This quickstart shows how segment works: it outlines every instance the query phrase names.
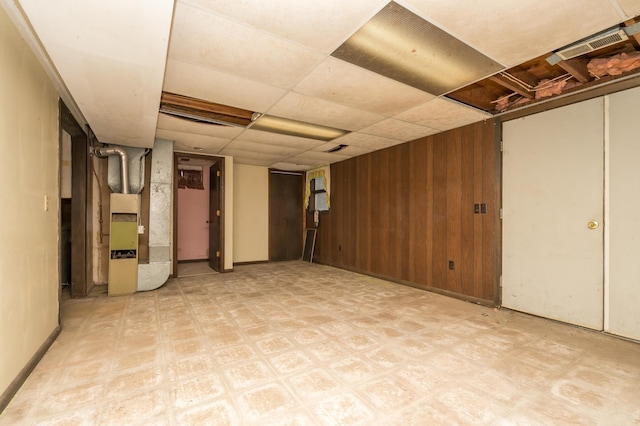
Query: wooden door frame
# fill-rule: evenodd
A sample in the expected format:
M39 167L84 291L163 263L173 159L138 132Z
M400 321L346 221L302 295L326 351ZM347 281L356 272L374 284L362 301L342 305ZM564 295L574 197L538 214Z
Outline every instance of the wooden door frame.
M89 145L86 133L77 122L61 99L59 105L59 121L60 135L59 139L61 142L63 130L71 136L72 152L71 166L72 170L72 181L71 216L72 221L71 240L71 297L86 297L93 283L92 223L91 218L92 211L91 207L92 195L92 176L90 172L91 160L89 153Z
M221 213L220 222L220 247L221 257L220 255L221 272L232 272L234 269L225 269L225 199L225 157L214 156L179 152L174 152L173 171L173 235L172 242L173 246L172 253L172 277L177 277L178 262L177 258L178 244L178 178L177 180L179 158L187 158L199 160L206 160L212 162L209 166L216 162L220 162L221 168L220 195L220 209Z
M300 188L302 203L300 214L302 219L300 224L302 225L300 230L301 234L300 244L302 249L304 248L305 228L306 228L307 218L306 212L304 206L306 179L306 171L292 171L273 168L268 168L268 213L267 217L268 229L268 263L273 262L272 257L272 240L271 229L272 203L273 203L271 191L272 175L277 174L300 175L302 179L302 184ZM302 259L303 250L301 250L301 255L300 259Z

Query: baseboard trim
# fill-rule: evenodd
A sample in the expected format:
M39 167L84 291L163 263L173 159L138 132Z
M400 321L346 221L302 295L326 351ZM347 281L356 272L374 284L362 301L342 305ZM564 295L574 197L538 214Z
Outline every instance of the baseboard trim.
M40 361L60 333L61 329L59 323L53 331L17 376L0 396L0 414L2 413L27 379L36 366Z
M360 274L392 282L422 290L461 300L467 302L493 308L493 307L497 307L494 301L487 300L450 291L429 286L422 286L418 284L403 280L353 268L345 266L340 266L329 263L314 260L315 263L336 268L341 269Z
M249 265L262 264L266 264L270 262L267 260L261 260L259 261L253 261L239 262L235 262L233 263L234 267L237 266Z

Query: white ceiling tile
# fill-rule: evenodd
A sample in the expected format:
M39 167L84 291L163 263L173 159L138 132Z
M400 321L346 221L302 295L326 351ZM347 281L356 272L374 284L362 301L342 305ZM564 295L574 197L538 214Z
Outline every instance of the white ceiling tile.
M247 150L235 149L226 147L220 151L220 154L223 155L241 158L244 158L269 162L273 162L287 156L276 154L265 153Z
M258 143L236 140L226 146L225 150L231 150L250 151L260 153L270 154L284 156L291 156L306 150L302 148L286 147L275 145L262 143Z
M369 148L361 147L350 145L340 150L340 154L351 157L354 157L366 154L374 151L374 149L373 148Z
M187 133L212 136L229 140L240 134L243 130L243 128L210 124L203 123L199 123L160 113L158 120L158 129L170 130L182 133Z
M177 143L191 148L195 148L197 147L212 153L216 153L230 142L230 139L194 134L162 129L158 129L155 136L162 139L172 140Z
M307 164L298 164L286 162L279 162L271 165L271 167L276 169L288 171L304 171L308 170L314 166Z
M360 147L352 145L348 145L336 152L336 154L347 157L353 157L359 155L365 154L373 151L374 149L370 148ZM340 144L329 142L321 146L314 148L313 151L326 152L331 149L336 148Z
M20 4L48 54L57 71L99 140L106 143L145 147L153 147L159 103L172 18L173 0L142 0L135 2L116 0L107 2L64 0L49 2L38 0L20 0Z
M327 53L331 52L341 44L354 30L358 28L374 15L386 4L389 0L362 0L284 1L270 2L262 0L186 0L187 3L191 3L227 16L255 27L281 36Z
M439 98L437 98L420 106L407 111L396 116L397 119L415 123L442 131L451 129L469 124L491 118L491 115L462 105L455 102Z
M507 4L500 0L483 1L471 0L448 1L436 0L399 0L404 4L430 22L440 27L508 68L552 51L623 21L610 0L583 0L579 2L548 0L520 1Z
M268 114L292 119L336 128L346 130L355 131L379 121L385 117L382 116L324 100L303 95L295 92L291 92L274 105L268 112Z
M257 112L263 112L267 110L287 92L285 90L202 66L169 59L167 63L166 75L164 85L164 91L192 97Z
M362 110L386 116L391 116L434 98L435 96L335 58L330 57L325 60L295 87L295 91L306 95L318 97L338 103L351 106Z
M387 138L355 132L353 132L332 141L337 144L344 144L350 146L359 147L373 150L382 149L402 143L403 142L395 139Z
M273 161L269 159L260 159L244 157L233 157L234 161L234 163L239 164L250 165L255 166L270 167L273 163Z
M291 157L286 160L287 162L302 163L311 163L315 166L326 164L330 164L335 162L342 161L350 157L336 154L320 152L312 151L308 151L292 157Z
M285 40L231 21L207 12L202 9L189 6L179 2L176 7L173 30L169 50L169 58L189 63L197 64L247 78L277 87L291 88L327 56Z
M312 149L325 143L326 142L317 140L298 137L248 129L235 139L238 141L246 141L261 144L265 144L298 149L305 150Z
M640 2L637 0L612 0L617 2L622 9L626 15L624 18L629 19L640 15Z
M371 126L361 129L360 133L369 134L404 141L409 141L437 133L439 132L439 130L395 119L387 119Z

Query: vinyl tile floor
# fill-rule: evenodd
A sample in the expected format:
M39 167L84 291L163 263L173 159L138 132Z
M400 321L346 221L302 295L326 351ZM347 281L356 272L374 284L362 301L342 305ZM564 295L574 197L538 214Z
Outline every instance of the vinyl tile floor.
M334 268L300 261L236 267L235 272L173 279L158 290L117 297L100 296L62 301L62 332L1 416L0 425L320 425L591 424L614 425L640 424L640 344L511 311L493 309Z

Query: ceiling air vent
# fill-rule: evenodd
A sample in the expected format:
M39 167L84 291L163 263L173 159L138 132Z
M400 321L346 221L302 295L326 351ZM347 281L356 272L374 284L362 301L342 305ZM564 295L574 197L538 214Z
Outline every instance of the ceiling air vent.
M616 28L603 33L602 33L590 38L574 44L555 52L562 60L566 60L618 43L622 41L628 40L628 37L624 30Z

